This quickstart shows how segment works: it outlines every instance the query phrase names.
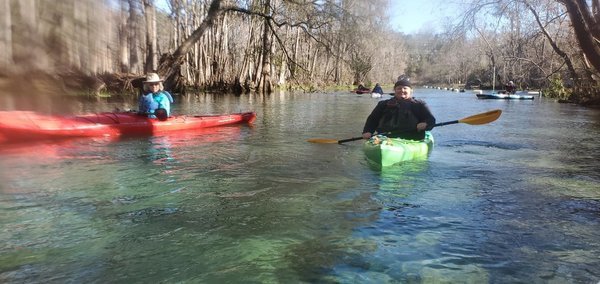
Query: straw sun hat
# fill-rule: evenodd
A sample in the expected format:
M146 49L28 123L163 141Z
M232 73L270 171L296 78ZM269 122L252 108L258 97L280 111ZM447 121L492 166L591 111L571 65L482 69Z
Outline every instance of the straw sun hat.
M160 76L156 73L148 73L144 82L145 83L159 83L164 81L158 77Z

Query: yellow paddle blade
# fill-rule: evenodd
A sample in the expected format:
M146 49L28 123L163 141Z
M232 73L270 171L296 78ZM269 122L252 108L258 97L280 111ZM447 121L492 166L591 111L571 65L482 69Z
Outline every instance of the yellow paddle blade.
M330 144L337 144L338 142L338 140L332 139L314 138L310 139L309 139L306 141L313 143Z
M459 123L464 123L472 125L477 125L486 124L494 121L498 119L500 116L502 112L500 109L490 111L471 116L458 120Z

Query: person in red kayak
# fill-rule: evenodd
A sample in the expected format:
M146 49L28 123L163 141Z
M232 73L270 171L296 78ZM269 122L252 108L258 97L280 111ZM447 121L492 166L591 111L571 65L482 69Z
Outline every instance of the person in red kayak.
M390 99L379 102L368 117L363 128L363 139L369 139L375 133L384 134L388 137L394 137L413 140L421 140L425 138L425 131L431 130L437 122L424 101L413 99L412 94L413 90L411 85L410 78L401 75L394 86L394 97Z
M163 81L157 73L147 73L146 79L143 83L143 93L139 100L139 114L146 115L150 118L157 118L160 120L166 120L170 115L170 104L173 103L173 99L170 93L164 90Z

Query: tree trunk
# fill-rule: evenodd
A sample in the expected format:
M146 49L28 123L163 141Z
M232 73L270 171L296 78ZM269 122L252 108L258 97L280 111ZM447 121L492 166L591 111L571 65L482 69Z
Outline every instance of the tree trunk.
M164 84L166 89L171 90L175 92L183 90L185 82L181 82L179 76L179 72L185 56L199 39L200 40L206 31L214 25L214 21L223 13L220 6L222 0L213 0L210 6L206 16L198 28L188 37L180 45L173 54L162 57L158 70L159 74L165 78Z
M244 50L242 67L238 73L239 81L239 85L244 87L245 90L248 91L250 90L250 82L252 82L253 58L254 60L252 50L254 38L254 18L249 18L248 32L249 36Z
M271 77L271 38L272 34L270 28L269 19L265 18L263 26L262 47L262 62L261 60L262 68L261 76L258 86L262 93L271 93L273 88ZM271 7L270 9L271 1L269 0L265 0L264 9L264 15L271 15Z
M222 23L220 27L221 30L219 40L219 46L220 50L218 53L218 66L219 82L224 83L227 76L226 65L227 67L228 57L231 55L227 52L229 51L229 23L227 15L224 15Z
M340 59L342 41L338 37L338 40L335 49L336 47L335 55L334 53L335 58L334 69L334 81L336 84L340 84L341 80L341 57Z
M49 66L49 59L44 53L42 39L37 33L36 1L32 0L11 1L12 8L18 7L18 11L13 19L12 27L13 27L12 33L13 49L12 47L13 61L22 68L37 70L47 70Z
M152 0L144 0L144 8L146 28L146 57L145 72L153 72L157 70L157 42L156 19L156 11Z
M294 46L293 61L290 67L290 77L292 78L296 78L296 73L298 66L297 67L298 58L298 54L300 38L300 31L301 31L298 27L296 30L296 34Z
M314 71L317 64L317 56L319 49L319 48L316 44L312 55L312 62L310 62L309 77L310 82L313 82L315 78L314 77L315 72Z
M9 66L12 65L12 45L11 16L10 1L4 0L0 2L0 50L3 50L0 53L0 68L4 71L9 70Z
M128 36L129 64L130 64L129 68L131 72L135 73L139 73L141 71L140 60L140 52L138 46L138 23L138 19L135 8L135 4L137 1L132 0L128 0L129 6L129 15L127 20Z
M596 10L596 17L593 16L585 0L558 0L565 5L574 31L580 47L588 60L597 71L600 72L600 24L598 12ZM593 7L598 10L599 7L598 0L593 0Z
M130 30L127 24L127 16L124 14L127 10L125 1L121 1L121 12L119 15L120 19L118 31L119 35L119 53L120 71L124 73L130 72L129 67L130 67L129 60L128 37Z

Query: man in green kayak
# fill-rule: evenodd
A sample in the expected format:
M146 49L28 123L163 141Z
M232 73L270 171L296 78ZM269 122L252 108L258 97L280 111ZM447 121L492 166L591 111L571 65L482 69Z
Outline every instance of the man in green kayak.
M425 138L425 131L431 130L437 122L424 101L413 99L412 94L413 90L409 78L402 75L394 85L394 97L390 99L379 102L368 117L364 126L362 135L364 139L369 139L374 133L383 134L389 137L394 137L413 140L421 140Z

